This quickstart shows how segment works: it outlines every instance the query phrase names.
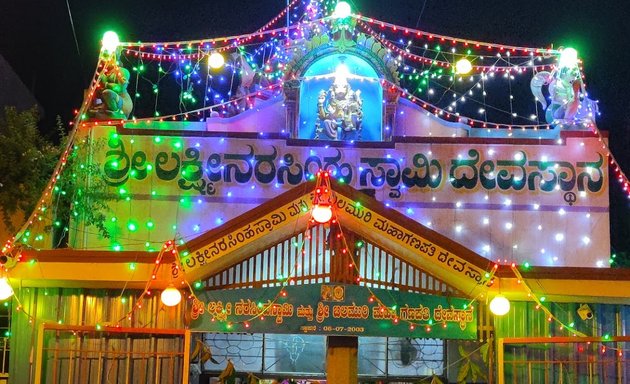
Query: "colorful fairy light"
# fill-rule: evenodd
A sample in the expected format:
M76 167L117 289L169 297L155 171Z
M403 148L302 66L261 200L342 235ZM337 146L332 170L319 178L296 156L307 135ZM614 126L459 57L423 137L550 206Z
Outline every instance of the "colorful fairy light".
M459 116L455 113L449 113L448 109L429 105L419 98L416 98L412 95L402 86L398 86L396 89L401 92L401 96L405 97L419 105L426 107L427 112L446 119L452 119L449 121L456 121L467 124L475 128L492 128L501 129L505 128L509 129L524 128L530 129L531 128L549 129L549 125L525 125L505 124L505 125L489 123L481 119L477 120L474 120ZM208 53L216 46L223 46L227 48L223 52L228 52L232 48L227 44L223 44L220 40L215 40L209 43L209 48L203 50L203 49L191 54L196 56L199 58L207 57ZM419 35L423 38L442 43L453 44L448 39L448 37L442 37L425 33ZM397 34L404 35L408 35L411 37L418 37L418 34L413 32L413 30L397 27L395 31ZM238 39L230 40L230 44L234 46L241 42L245 42L246 38L250 37L255 41L255 36L249 34L245 39ZM184 116L187 114L193 114L196 112L188 112L177 115L165 117L167 119L176 119L175 118L184 120ZM509 49L503 46L491 46L500 52L514 51L514 49ZM139 47L145 50L152 48L151 45L145 44ZM454 60L449 63L445 61L440 66L446 66L452 64ZM232 101L226 103L223 105L228 107L234 104ZM466 46L467 42L458 41L452 40L465 46ZM482 45L481 47L474 47L482 49L484 51L488 49L487 47ZM618 167L612 166L611 168L616 172L618 172ZM179 58L190 54L192 53L185 53L181 56L175 55ZM283 85L279 83L274 90L279 88ZM537 57L538 52L528 51L528 53L535 53ZM468 42L469 46L473 47L476 45ZM144 51L141 55L150 54ZM157 121L157 119L153 119L145 121ZM615 159L610 159L612 165ZM84 122L85 126L91 126L92 124L88 125ZM280 32L276 32L280 35L284 36ZM271 37L273 35L271 34L265 36ZM624 180L627 186L627 179ZM194 47L194 49L199 49L199 47ZM566 49L561 52L569 51ZM479 62L474 61L476 65ZM623 186L623 177L621 181ZM114 122L107 122L109 123L114 124ZM394 31L394 27L390 28ZM296 32L299 28L295 28ZM185 47L183 43L181 47ZM474 54L470 58L475 57ZM177 57L174 61L178 61ZM201 110L202 114L205 110ZM200 42L200 47L203 47ZM593 127L594 131L597 128ZM445 72L449 72L447 69Z

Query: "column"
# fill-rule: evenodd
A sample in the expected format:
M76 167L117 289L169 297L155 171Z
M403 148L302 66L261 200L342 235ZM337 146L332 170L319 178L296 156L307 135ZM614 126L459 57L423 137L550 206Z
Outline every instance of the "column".
M327 382L333 384L358 384L358 337L352 336L327 336L326 372Z

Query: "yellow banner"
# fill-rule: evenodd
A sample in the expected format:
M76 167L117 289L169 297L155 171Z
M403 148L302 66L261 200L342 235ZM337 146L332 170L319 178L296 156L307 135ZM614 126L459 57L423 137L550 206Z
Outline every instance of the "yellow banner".
M304 196L291 202L258 219L251 223L246 224L234 231L198 249L191 250L187 256L183 257L181 261L184 272L191 272L246 245L250 244L275 230L290 224L294 224L300 215L304 214L310 211L311 207L311 199L307 196Z
M458 274L464 279L469 279L480 285L491 285L485 271L438 245L416 234L355 202L347 197L337 194L335 206L338 210L345 212L348 216L364 226L368 226L373 229L374 238L385 238L398 244L429 263L436 264L452 273Z

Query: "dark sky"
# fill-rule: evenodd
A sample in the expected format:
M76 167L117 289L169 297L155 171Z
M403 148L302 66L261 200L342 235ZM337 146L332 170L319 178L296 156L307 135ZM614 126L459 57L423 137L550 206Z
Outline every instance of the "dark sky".
M51 126L56 114L69 121L73 109L78 107L95 66L103 33L110 29L117 31L124 41L157 41L204 38L251 32L262 26L284 8L286 0L253 1L249 0L190 0L184 1L162 0L139 1L127 0L68 0L74 20L80 55L77 51L65 0L0 0L0 51L35 95L46 112L43 124ZM598 123L601 129L609 132L612 151L630 175L630 122L626 115L630 108L630 22L630 6L626 0L542 0L526 1L502 0L427 0L420 21L420 30L485 41L526 46L571 46L577 49L584 61L587 84L591 97L600 101L602 116ZM350 0L355 10L365 15L404 26L415 27L424 4L424 0ZM613 224L613 248L630 251L629 203L613 181L611 188L611 217Z

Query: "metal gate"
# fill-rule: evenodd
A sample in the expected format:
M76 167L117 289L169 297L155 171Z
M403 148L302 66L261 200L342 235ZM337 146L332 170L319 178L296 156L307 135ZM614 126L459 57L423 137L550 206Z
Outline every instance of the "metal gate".
M616 337L560 337L538 338L504 338L498 340L497 351L497 361L498 383L553 384L571 383L584 384L597 384L602 383L617 384L625 383L629 380L630 362L627 358L630 337L624 336Z
M35 371L35 383L57 384L66 383L78 384L137 383L171 384L188 382L190 334L188 331L139 328L119 328L115 327L100 329L84 326L67 326L56 324L41 324L39 330Z

